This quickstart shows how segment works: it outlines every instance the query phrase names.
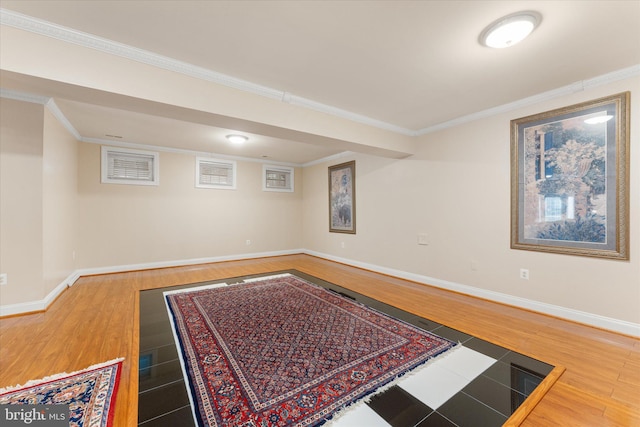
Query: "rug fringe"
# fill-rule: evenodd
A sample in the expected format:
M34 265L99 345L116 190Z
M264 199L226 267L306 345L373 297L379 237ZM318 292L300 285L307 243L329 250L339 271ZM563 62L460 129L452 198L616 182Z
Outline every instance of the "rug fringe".
M193 287L179 289L175 290L165 291L163 292L163 296L172 295L189 292L215 288L227 286L229 285L226 283L215 283L211 284Z
M263 276L252 278L244 279L243 282L246 283L268 280L277 278L288 277L292 276L292 274L288 273L281 273L283 274L279 274L267 276Z
M397 385L398 382L416 375L437 361L443 360L462 347L461 343L459 341L456 345L433 357L411 370L400 374L384 385L374 390L374 391L358 400L346 405L339 409L328 417L324 419L322 423L323 427L329 427L337 422L337 420L357 408L370 402L375 396L383 393L389 389Z
M125 358L122 357L114 359L108 361L92 365L84 369L83 369L69 373L65 372L52 375L41 378L40 379L30 380L23 384L19 385L11 386L0 388L0 394L11 392L22 388L31 387L40 384L57 380L63 378L87 372L105 367L121 362L125 360Z

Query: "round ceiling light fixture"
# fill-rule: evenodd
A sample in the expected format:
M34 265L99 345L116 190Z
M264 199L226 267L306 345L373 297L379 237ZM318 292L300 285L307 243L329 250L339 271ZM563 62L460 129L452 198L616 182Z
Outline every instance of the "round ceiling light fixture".
M493 48L504 48L512 46L518 43L524 39L539 25L542 20L542 16L537 12L533 11L525 11L508 15L495 21L486 28L480 35L479 40L482 45Z
M237 134L231 134L226 136L227 139L231 142L235 144L241 144L247 141L249 139L246 136Z

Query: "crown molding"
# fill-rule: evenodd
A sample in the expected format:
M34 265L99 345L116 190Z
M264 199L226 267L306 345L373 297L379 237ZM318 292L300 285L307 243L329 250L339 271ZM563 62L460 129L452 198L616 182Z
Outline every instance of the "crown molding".
M211 157L248 162L271 164L292 167L303 167L307 164L301 164L289 162L281 162L273 160L252 158L246 157L225 155L211 152L204 152L171 147L157 146L124 141L116 141L97 138L88 138L81 135L70 122L56 104L53 98L0 88L0 98L3 98L42 105L49 109L56 119L74 136L76 140L87 143L119 147L185 154L198 156Z
M418 136L457 126L466 123L486 118L543 102L611 83L630 78L640 76L640 63L633 66L589 79L577 82L549 91L499 106L481 111L432 126L424 128L416 132Z
M288 92L271 88L210 70L144 50L79 31L5 9L0 8L0 24L12 27L103 52L228 87L258 95L365 125L407 136L419 136L500 114L591 88L640 75L640 65L636 65L572 84L523 99L484 110L417 130L409 129L295 95Z
M66 117L63 113L58 107L54 100L51 97L48 102L45 104L49 110L60 123L74 136L76 140L80 140L83 138L80 134Z
M303 168L313 166L315 165L333 161L347 157L353 157L356 153L349 151L342 152L322 158L305 163L301 165Z
M3 98L44 105L54 116L77 140L81 140L81 136L75 128L64 115L52 98L44 96L30 94L28 93L16 91L0 88L0 98Z
M415 135L415 131L351 112L294 95L290 93L260 85L154 53L52 23L5 9L0 9L0 24L9 26L56 39L65 42L93 49L163 69L265 97L316 111L385 130L410 136Z
M28 93L22 92L1 88L0 89L0 98L4 98L43 105L47 104L51 98L45 96L35 95Z

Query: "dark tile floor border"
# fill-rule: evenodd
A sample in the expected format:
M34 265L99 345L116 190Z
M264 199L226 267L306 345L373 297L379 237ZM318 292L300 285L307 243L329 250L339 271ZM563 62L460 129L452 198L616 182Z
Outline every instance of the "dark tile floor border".
M278 274L289 273L321 286L437 335L459 342L463 346L498 360L493 365L435 411L396 385L381 394L374 396L368 404L373 410L393 427L466 426L499 426L509 419L518 424L535 405L522 403L532 394L541 397L560 374L562 369L505 348L430 320L412 314L350 290L295 270L280 271L141 291L140 300L140 352L138 421L141 427L194 426L189 399L162 292L214 283L236 284L251 278L271 276Z

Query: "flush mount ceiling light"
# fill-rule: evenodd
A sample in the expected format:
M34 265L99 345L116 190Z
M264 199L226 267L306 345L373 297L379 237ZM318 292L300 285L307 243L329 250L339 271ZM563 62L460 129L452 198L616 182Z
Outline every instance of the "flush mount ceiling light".
M231 134L226 136L226 138L231 142L235 144L241 144L247 141L248 139L249 138L243 135L234 134Z
M503 17L489 25L480 35L479 40L482 45L493 48L504 48L512 46L523 40L538 26L543 17L537 12L529 11L519 12Z

